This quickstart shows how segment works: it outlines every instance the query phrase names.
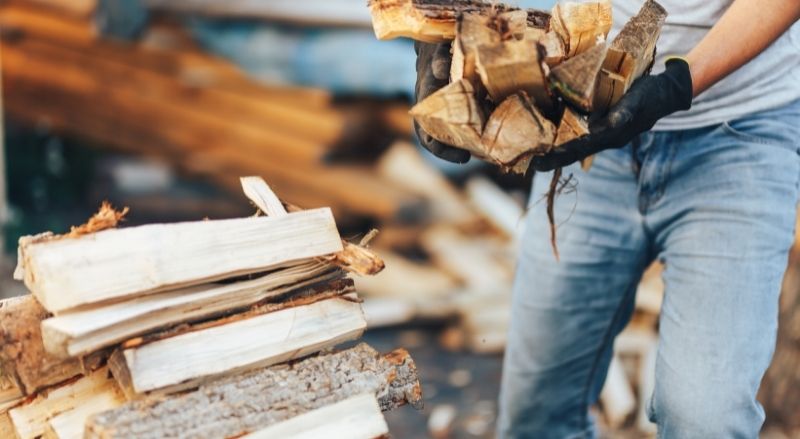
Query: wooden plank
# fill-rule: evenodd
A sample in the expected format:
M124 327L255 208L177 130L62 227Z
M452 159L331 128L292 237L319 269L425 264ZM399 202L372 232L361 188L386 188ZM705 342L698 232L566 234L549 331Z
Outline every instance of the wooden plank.
M466 182L465 191L468 198L473 206L498 229L514 241L519 242L523 232L525 223L523 219L525 212L521 204L493 182L484 177L474 177Z
M336 270L324 264L310 259L255 278L232 283L213 283L184 288L136 298L124 302L69 312L44 320L41 326L45 347L50 354L60 357L79 356L113 345L155 329L215 316L222 313L235 311L268 299L280 297L292 291L318 281Z
M75 359L64 360L47 354L42 343L40 323L48 314L30 294L0 301L0 340L4 340L0 347L0 363L2 367L4 379L4 388L8 388L8 380L13 381L16 389L22 394L28 395L44 388L72 378L82 372L81 362ZM16 399L13 388L7 394L4 390L4 401L12 403Z
M109 380L107 385L96 391L91 395L80 400L80 404L74 408L60 413L50 418L47 422L45 435L45 439L82 439L84 434L84 426L87 419L92 415L116 408L122 405L126 402L125 396L118 386L113 380Z
M558 33L565 45L567 58L575 56L596 45L598 41L604 41L612 25L612 6L610 0L601 0L592 2L559 2L552 8L550 25L552 29Z
M479 0L456 0L452 1L430 0L370 0L368 3L372 17L373 28L378 39L384 40L400 37L405 37L427 42L441 42L455 39L456 18L462 13L474 13L483 14L517 10L517 8L499 3L492 3ZM541 11L527 10L529 26L535 27L546 28L549 20L549 15Z
M385 411L409 403L419 408L421 401L421 393L415 365L406 351L399 350L383 356L364 343L348 350L315 356L298 362L266 368L218 380L204 385L195 391L166 397L149 397L94 416L87 423L85 439L158 438L171 436L236 437L363 393L370 393L377 396L381 409Z
M10 410L9 415L15 430L18 439L34 439L43 435L47 427L47 420L59 414L80 406L84 400L115 385L114 381L108 377L108 368L102 368L92 373L52 389L45 393L40 394L32 400Z
M417 263L390 251L381 250L381 254L388 267L378 275L361 277L355 279L358 291L366 296L385 298L398 298L421 302L449 296L456 291L459 285L451 276L427 264Z
M80 306L212 281L235 275L264 271L284 263L342 251L342 245L330 209L316 209L273 218L265 217L150 225L105 231L76 238L61 239L52 235L22 238L20 244L20 276L46 309L57 312Z
M344 298L333 298L303 306L294 307L175 336L133 348L122 350L110 365L116 377L125 376L121 381L125 384L130 378L130 391L136 395L155 391L168 393L194 386L204 381L240 371L263 367L299 358L359 337L367 326L359 304Z
M362 394L303 414L244 436L247 439L268 439L272 438L293 439L311 439L323 437L327 439L373 439L388 434L388 428L375 395L371 394Z

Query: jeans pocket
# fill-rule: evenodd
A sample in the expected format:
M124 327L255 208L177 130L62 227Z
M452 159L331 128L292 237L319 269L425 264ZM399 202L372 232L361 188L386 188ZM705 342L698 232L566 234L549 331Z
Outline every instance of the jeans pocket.
M722 122L722 129L730 135L744 142L786 147L798 153L798 138L800 138L800 131L797 126L800 121L800 114L789 112L782 114L772 114L768 112L730 121Z

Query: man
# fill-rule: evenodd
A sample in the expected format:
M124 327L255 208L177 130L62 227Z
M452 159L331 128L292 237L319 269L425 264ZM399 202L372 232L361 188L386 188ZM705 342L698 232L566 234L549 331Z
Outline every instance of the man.
M653 75L640 79L606 116L590 123L590 136L531 162L537 173L515 284L510 332L503 373L498 436L518 438L587 438L595 435L588 411L603 385L615 337L631 317L636 286L644 269L656 258L664 262L665 296L660 318L655 392L646 406L662 438L757 438L765 415L755 396L774 349L781 281L793 235L800 174L800 23L800 0L660 0L669 15L658 44L658 55ZM542 172L565 166L564 176L572 174L577 189L556 199L560 261L554 260L543 203L538 202L551 176ZM446 83L449 55L446 45L418 44L418 99ZM439 157L463 163L470 154L420 134L421 142ZM641 6L641 0L614 0L614 22L611 38ZM589 173L571 164L593 153L598 153Z

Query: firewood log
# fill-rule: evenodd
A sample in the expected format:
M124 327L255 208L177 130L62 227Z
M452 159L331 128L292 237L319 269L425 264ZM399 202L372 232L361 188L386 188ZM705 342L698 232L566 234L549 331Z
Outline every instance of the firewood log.
M444 87L417 104L411 109L410 113L424 130L437 140L475 152L480 152L480 138L485 120L481 110L478 106L475 96L475 89L468 80L462 79Z
M417 407L421 402L421 393L415 365L406 351L399 350L384 356L366 345L362 344L348 350L312 357L292 364L275 366L226 378L206 384L194 391L167 397L149 397L129 403L119 408L96 415L88 420L85 432L86 439L160 438L174 435L189 438L222 437L234 437L258 430L308 412L367 392L376 395L383 411L409 403Z
M612 25L612 8L610 0L602 0L593 2L582 3L572 2L558 2L551 12L551 28L560 35L566 47L566 57L569 58L577 55L597 44L598 39L604 40Z
M578 55L568 59L553 69L549 76L550 84L568 103L585 112L591 112L599 73L606 57L608 46L604 43L600 43Z

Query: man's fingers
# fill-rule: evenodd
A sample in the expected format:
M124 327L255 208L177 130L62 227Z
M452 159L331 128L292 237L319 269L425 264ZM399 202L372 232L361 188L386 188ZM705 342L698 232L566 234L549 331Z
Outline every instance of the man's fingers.
M542 156L534 156L531 161L529 168L539 172L547 172L558 168L567 166L584 158L596 152L593 146L596 141L592 135L572 140Z
M414 127L421 145L433 154L441 159L460 164L468 162L471 156L471 155L468 151L439 142L422 129L416 121L414 123Z

